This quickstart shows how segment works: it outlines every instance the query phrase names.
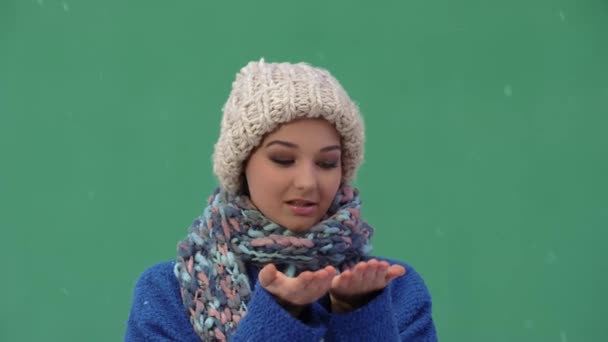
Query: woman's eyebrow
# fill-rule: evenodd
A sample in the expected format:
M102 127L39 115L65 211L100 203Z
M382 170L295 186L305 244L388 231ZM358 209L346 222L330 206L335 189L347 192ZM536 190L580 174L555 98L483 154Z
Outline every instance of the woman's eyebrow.
M330 146L324 147L320 149L321 152L325 152L335 150L341 150L341 146L339 145L332 145Z
M266 148L273 145L280 145L291 148L296 149L300 147L297 144L285 141L279 140L274 140L270 142L268 142L265 146ZM341 146L339 145L329 145L331 146L327 146L320 149L321 152L325 152L335 150L341 150Z
M298 148L298 145L297 145L293 143L280 140L273 140L265 145L265 147L268 147L275 144L280 145L287 147L294 148Z

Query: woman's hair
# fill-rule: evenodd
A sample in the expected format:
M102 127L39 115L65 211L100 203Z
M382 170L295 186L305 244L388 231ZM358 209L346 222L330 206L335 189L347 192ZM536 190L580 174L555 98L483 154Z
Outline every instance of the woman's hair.
M237 190L238 194L248 196L250 196L250 192L248 182L245 174L244 171L241 175L241 182L239 186L239 190Z
M215 145L213 156L213 169L223 189L233 193L247 191L246 180L243 174L244 164L255 147L259 145L265 135L277 129L279 125L303 118L322 118L332 123L341 136L342 148L343 182L350 182L355 176L357 170L363 161L364 147L364 122L358 108L340 84L327 70L302 63L266 63L263 59L258 62L251 62L241 69L232 85L232 90L224 106L220 135Z

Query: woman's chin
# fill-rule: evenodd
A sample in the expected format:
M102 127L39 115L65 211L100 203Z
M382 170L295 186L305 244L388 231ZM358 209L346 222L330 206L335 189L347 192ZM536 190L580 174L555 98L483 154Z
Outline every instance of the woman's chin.
M315 218L309 217L303 218L305 217L294 217L285 220L284 224L280 224L290 231L294 233L303 233L309 231L319 220Z

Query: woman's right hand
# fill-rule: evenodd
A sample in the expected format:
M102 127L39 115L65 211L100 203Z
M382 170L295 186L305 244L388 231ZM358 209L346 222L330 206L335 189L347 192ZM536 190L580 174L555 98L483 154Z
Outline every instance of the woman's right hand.
M259 272L259 280L262 286L268 291L273 294L279 303L294 316L297 318L305 306L315 302L329 291L333 278L336 274L336 270L332 266L328 266L323 269L314 272L308 271L303 272L293 279L281 272L272 264L268 264Z

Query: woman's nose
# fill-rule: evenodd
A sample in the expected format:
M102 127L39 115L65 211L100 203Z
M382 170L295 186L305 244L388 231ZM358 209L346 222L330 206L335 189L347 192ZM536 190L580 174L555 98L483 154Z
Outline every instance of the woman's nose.
M317 187L316 186L317 181L316 176L316 171L314 166L308 165L302 165L296 169L295 179L294 181L295 187L301 190L306 190Z

